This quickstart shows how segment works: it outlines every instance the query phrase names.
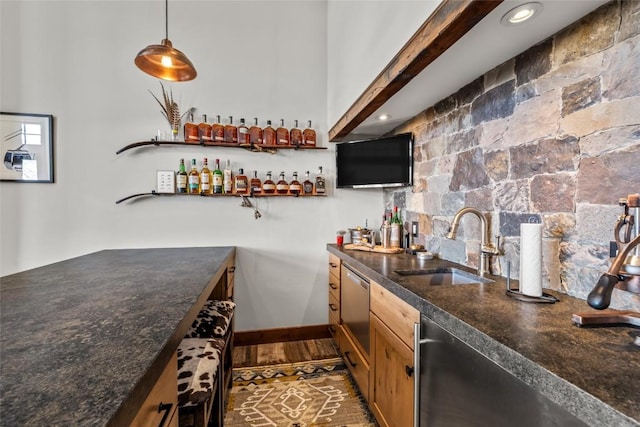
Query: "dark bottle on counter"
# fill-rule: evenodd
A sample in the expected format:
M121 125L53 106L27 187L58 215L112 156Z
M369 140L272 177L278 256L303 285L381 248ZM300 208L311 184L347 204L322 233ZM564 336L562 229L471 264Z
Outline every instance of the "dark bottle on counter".
M233 124L233 117L229 115L229 123L224 126L224 138L226 143L237 143L238 141L238 131L237 127Z
M274 129L273 128L271 124L271 120L267 120L267 125L263 130L263 137L264 145L270 145L268 146L276 145L276 130Z
M289 131L288 129L284 127L284 119L281 119L280 124L280 125L276 130L276 144L286 146L290 145L290 136Z
M176 191L179 193L187 193L187 189L188 175L186 171L185 166L184 159L180 159L180 163L178 172L176 174Z
M294 126L290 131L290 145L298 147L298 146L303 145L303 135L302 131L298 128L298 120L294 120Z

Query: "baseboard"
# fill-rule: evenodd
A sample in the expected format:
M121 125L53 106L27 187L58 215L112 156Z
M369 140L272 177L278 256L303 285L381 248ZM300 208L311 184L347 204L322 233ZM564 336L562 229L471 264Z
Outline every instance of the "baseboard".
M315 325L290 328L283 328L247 331L234 331L234 346L252 345L303 340L329 338L331 337L328 324L322 325Z

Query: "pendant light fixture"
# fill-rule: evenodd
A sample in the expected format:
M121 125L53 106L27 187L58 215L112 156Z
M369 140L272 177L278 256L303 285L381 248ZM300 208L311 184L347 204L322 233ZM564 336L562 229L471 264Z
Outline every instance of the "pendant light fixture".
M135 59L135 63L141 70L150 75L163 80L174 81L186 81L193 80L197 75L195 68L186 55L173 47L171 42L168 38L168 0L165 0L165 37L160 44L150 45L141 50L137 55Z

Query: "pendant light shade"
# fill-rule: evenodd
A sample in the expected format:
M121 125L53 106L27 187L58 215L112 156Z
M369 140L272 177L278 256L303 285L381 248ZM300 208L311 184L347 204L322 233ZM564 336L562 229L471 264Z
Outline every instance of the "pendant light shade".
M197 75L195 68L186 55L177 49L173 48L171 41L168 38L168 0L165 0L165 30L166 37L162 40L161 44L150 45L141 50L137 55L135 59L136 66L146 73L159 79L171 81L186 81L193 80Z

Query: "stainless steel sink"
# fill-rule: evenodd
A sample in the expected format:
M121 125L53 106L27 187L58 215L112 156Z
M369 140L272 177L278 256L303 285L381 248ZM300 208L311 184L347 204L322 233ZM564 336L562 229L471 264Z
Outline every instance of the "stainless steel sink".
M395 270L396 273L402 276L416 276L416 279L428 286L449 285L471 284L492 283L493 281L456 268L435 268L431 269L421 269L399 270Z

